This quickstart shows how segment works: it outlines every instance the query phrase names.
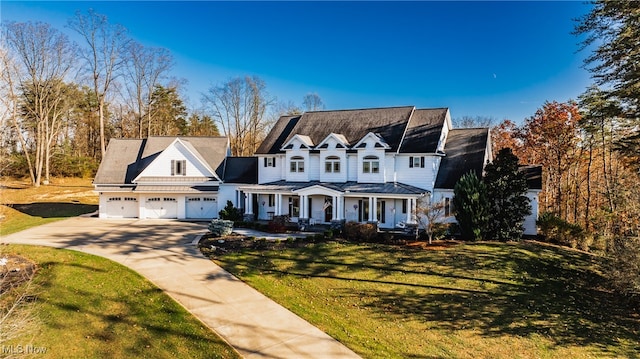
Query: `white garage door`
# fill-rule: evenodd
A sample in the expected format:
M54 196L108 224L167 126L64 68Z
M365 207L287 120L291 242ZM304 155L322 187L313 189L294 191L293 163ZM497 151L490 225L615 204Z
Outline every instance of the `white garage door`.
M146 210L146 218L169 219L173 219L177 218L177 199L174 197L151 197L147 199L145 204Z
M217 203L216 198L210 197L186 197L186 217L192 219L210 219L218 217Z
M107 198L107 217L112 218L138 218L138 199L135 197L125 197L116 196Z

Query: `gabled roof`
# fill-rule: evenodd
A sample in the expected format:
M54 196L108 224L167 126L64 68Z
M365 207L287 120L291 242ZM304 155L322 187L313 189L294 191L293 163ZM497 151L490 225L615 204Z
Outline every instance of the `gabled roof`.
M456 129L449 131L444 151L446 156L442 158L434 188L449 189L453 189L457 181L465 174L471 171L475 172L479 179L481 178L484 166L485 151L489 137L489 128L479 128L477 129Z
M254 184L258 182L258 157L227 157L224 162L220 165L216 171L217 175L222 179L224 183L249 184Z
M402 153L435 153L438 145L441 133L447 117L448 108L438 108L436 109L417 109L415 110L407 127L407 130L399 152Z
M158 136L145 139L110 139L107 150L94 179L94 184L129 184L162 152L175 141L177 137L162 137ZM195 151L198 158L202 160L212 169L218 168L227 155L228 139L224 137L179 137L182 142L189 147L189 151Z
M334 138L338 143L346 148L350 145L348 141L345 136L341 134L331 133L317 145L320 148L324 146L326 147L327 143L330 138Z
M415 109L412 105L403 107L377 108L369 109L305 112L304 114L295 116L281 116L256 152L256 154L271 154L278 153L284 144L290 140L296 134L308 136L314 144L319 144L331 133L340 134L344 136L348 143L355 144L370 132L375 133L383 138L386 143L395 151L399 148L410 118Z

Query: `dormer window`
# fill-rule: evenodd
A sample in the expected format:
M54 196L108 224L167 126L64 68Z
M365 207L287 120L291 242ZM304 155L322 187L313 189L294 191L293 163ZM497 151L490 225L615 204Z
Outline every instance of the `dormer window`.
M171 176L177 176L179 175L186 176L186 160L171 160Z
M379 173L379 158L376 156L365 156L363 160L363 173L371 173L375 174Z
M328 173L340 173L340 158L336 156L330 156L325 159L325 172Z
M290 172L295 173L303 173L304 171L304 158L300 156L295 156L291 158L290 163Z

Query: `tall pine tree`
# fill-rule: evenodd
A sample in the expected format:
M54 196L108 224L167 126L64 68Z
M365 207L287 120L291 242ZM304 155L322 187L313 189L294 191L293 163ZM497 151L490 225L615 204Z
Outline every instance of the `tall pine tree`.
M477 176L474 172L469 172L461 177L455 185L453 202L456 214L455 215L461 230L461 234L463 239L472 241L481 240L486 230L487 224L489 220L489 205L486 186Z
M524 230L523 224L526 216L531 213L530 201L526 194L528 187L523 173L518 171L518 158L512 152L511 148L505 148L499 151L494 161L486 165L484 180L487 190L490 218L487 228L487 239L504 241L521 239Z

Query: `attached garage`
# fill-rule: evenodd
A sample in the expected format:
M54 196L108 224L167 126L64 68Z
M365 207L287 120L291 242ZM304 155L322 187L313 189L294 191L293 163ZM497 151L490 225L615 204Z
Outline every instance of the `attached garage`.
M146 218L157 219L174 219L178 218L178 203L176 197L148 197L145 202L145 208Z
M108 218L138 218L138 198L133 196L108 196L106 203L106 213Z
M199 196L191 196L186 198L186 218L191 219L210 219L218 217L218 212L217 201L215 197Z

